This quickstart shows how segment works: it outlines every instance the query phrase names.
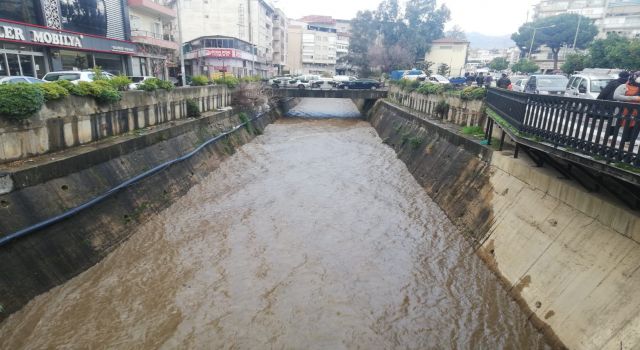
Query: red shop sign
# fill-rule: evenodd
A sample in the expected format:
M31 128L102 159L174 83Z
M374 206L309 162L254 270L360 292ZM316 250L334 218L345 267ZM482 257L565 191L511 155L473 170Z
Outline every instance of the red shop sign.
M234 50L232 49L206 49L206 56L208 57L227 58L231 58L235 57Z

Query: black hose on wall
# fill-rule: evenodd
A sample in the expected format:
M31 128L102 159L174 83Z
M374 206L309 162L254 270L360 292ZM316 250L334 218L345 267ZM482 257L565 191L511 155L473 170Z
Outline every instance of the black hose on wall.
M165 162L126 181L114 187L102 194L80 205L58 215L45 220L41 222L30 226L8 235L0 238L0 247L8 244L20 238L37 232L69 218L87 209L92 207L119 192L137 183L142 180L166 169L174 164L182 162L191 158L206 147L239 130L249 124L265 116L269 111L259 114L247 121L227 131L208 140L190 152L178 158Z

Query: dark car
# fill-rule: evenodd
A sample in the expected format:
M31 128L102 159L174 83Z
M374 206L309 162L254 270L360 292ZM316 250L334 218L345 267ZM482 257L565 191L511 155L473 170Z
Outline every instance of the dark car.
M466 83L466 77L450 77L449 80L451 84L456 85L465 85Z
M372 79L355 79L357 80L347 81L340 83L338 87L341 89L370 89L374 90L382 87L382 85L379 81Z

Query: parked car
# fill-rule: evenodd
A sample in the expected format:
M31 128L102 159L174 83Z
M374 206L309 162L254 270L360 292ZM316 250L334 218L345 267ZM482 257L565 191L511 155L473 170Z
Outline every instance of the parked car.
M375 90L381 88L382 86L381 82L373 79L357 79L352 81L342 82L338 87L342 89L370 89Z
M316 82L321 80L321 76L317 75L307 74L308 75L303 75L296 77L299 79L303 81L307 81L312 84Z
M56 72L51 72L46 74L43 78L44 81L51 82L59 80L66 80L76 84L81 81L90 82L94 81L95 75L93 71L60 71ZM101 73L106 76L107 80L113 77L113 75L106 72Z
M337 86L340 83L348 81L352 81L357 80L357 77L344 75L337 75L333 77L333 79Z
M411 80L425 81L427 79L427 75L424 71L420 70L417 70L413 69L415 70L410 70L405 72L402 78L402 79Z
M289 81L293 79L292 77L277 77L270 79L268 83L271 87L276 88L285 87L288 85Z
M25 83L32 84L43 83L45 82L41 80L33 77L27 76L0 76L0 84L6 84Z
M525 93L539 94L564 95L568 81L568 79L561 75L531 75L527 81L525 85Z
M528 79L529 78L522 78L524 79L519 79L514 82L512 82L512 91L520 92L524 92L526 83Z
M304 89L311 88L311 84L309 81L300 79L301 78L293 78L295 79L288 80L286 86L287 87L293 88Z
M439 75L435 74L428 77L426 80L429 82L437 84L449 84L450 82L450 80L441 75Z
M466 77L450 77L448 79L451 84L459 86L467 84L466 83Z
M311 83L312 87L313 88L317 88L325 90L329 90L335 87L336 84L332 78L320 78L320 80L315 81Z
M567 83L565 95L572 97L575 97L589 99L596 99L597 97L605 86L615 78L608 75L577 74L572 76Z
M132 90L136 90L140 84L141 84L146 80L148 80L154 78L153 76L128 76L128 78L133 82L129 85L129 89Z
M389 77L392 80L397 80L395 81L402 79L402 78L407 71L405 70L394 70L396 71L392 71Z

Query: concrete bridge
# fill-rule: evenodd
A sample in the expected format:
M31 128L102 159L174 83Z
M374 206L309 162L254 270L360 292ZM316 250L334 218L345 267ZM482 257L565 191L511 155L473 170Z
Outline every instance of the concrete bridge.
M376 100L386 98L388 94L388 90L350 90L334 89L330 90L312 89L270 89L270 92L273 97L283 97L306 98L347 98L356 100L360 99L365 100Z

